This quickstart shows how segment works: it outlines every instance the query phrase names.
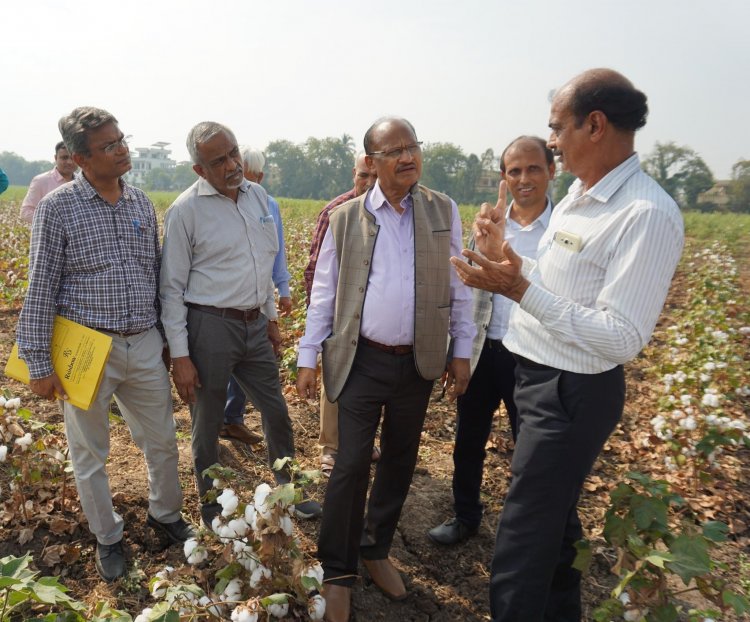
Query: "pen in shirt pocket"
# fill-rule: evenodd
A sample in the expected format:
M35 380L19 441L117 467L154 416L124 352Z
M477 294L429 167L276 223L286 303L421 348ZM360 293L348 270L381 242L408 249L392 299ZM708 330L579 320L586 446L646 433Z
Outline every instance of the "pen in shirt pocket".
M133 219L132 223L134 228L135 233L138 235L142 235L146 231L146 227L142 225L139 219Z

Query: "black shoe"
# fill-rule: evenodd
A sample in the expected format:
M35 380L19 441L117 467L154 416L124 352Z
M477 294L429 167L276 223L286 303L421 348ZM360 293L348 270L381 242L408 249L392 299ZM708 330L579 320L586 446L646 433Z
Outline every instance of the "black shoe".
M179 543L183 543L188 539L196 536L196 532L193 526L188 523L181 517L174 522L166 523L158 521L149 514L147 517L147 524L156 530L164 533L173 544Z
M430 529L427 533L430 539L439 544L446 545L453 545L464 541L476 534L478 530L477 526L472 527L454 517L446 521L437 527Z
M221 514L222 506L217 503L204 503L201 507L201 517L203 525L206 528L213 531L212 523L214 519Z
M126 569L122 540L118 542L110 545L101 544L97 542L95 561L97 571L102 578L107 582L111 582L125 575Z
M318 502L311 499L308 499L295 505L294 513L297 518L304 519L311 519L320 517L322 514L322 507Z

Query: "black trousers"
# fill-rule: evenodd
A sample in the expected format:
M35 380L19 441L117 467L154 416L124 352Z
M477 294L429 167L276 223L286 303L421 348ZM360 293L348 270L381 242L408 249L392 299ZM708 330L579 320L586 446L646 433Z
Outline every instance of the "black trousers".
M480 501L480 491L486 454L485 448L492 428L493 416L502 401L507 411L514 442L517 435L517 411L513 396L515 385L515 359L499 340L487 339L465 394L457 399L457 426L453 457L454 464L453 489L455 516L470 527L478 526L483 514L483 506Z
M358 348L347 382L338 400L339 450L327 488L318 545L318 556L322 563L325 581L341 585L352 585L356 577L359 555L367 559L383 559L388 556L402 508L410 486L417 458L421 432L433 382L419 377L415 367L413 354L395 355L361 344ZM364 515L372 451L382 411L383 418L380 441L381 457L378 461L365 519Z
M519 432L511 466L512 480L499 523L491 570L490 603L493 622L571 622L580 620L580 573L571 567L575 554L574 543L583 536L576 507L583 483L603 445L621 418L625 394L623 366L598 374L579 374L542 366L517 356L515 399L519 415Z

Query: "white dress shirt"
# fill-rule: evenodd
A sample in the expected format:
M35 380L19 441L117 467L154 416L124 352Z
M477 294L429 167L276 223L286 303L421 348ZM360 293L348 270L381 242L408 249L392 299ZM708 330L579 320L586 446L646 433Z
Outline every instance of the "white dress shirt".
M516 253L524 257L536 258L537 250L541 237L549 224L552 208L551 202L548 198L545 210L531 223L524 226L515 221L511 216L512 203L506 211L506 218L505 239ZM510 315L515 305L512 300L500 294L492 294L492 311L486 337L495 340L503 340L508 330Z
M176 199L165 215L160 290L162 321L172 357L189 355L186 323L188 303L244 310L258 308L270 319L276 318L272 272L275 257L279 249L275 223L268 211L266 193L260 186L244 180L236 202L221 194L203 178L199 179Z
M399 203L403 211L400 215L388 202L377 181L365 198L364 208L374 215L376 224L380 227L375 244L363 309L360 330L362 336L386 345L411 345L414 339L414 232L411 195L407 194ZM338 264L335 243L329 227L322 244L316 267L306 323L306 329L299 346L298 366L315 368L318 353L322 351L322 343L332 332L338 276ZM452 268L450 272L451 306L449 333L454 339L453 355L457 358L470 358L473 339L476 329L471 318L472 298L470 289L462 284ZM452 216L450 254L459 257L462 246L462 228L457 206L452 200Z
M635 153L583 194L580 180L574 182L564 200L553 210L549 226L540 242L536 262L524 258L524 272L531 283L513 314L504 343L509 350L536 362L560 369L581 373L600 373L634 358L650 338L666 297L683 245L683 221L677 205L658 184L641 170L639 158ZM566 244L556 241L556 237L579 241Z

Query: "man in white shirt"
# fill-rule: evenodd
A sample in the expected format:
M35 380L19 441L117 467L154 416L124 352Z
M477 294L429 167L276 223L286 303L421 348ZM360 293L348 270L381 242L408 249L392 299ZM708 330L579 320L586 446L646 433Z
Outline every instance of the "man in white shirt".
M172 358L172 376L179 395L190 408L192 423L192 452L199 494L203 497L212 487L212 479L203 475L205 469L218 462L217 441L222 424L228 381L233 375L243 392L259 408L271 466L277 458L294 457L293 429L280 385L278 366L271 341L280 341L272 277L273 263L279 248L275 221L269 212L267 195L262 186L244 179L242 157L234 134L223 125L213 122L202 122L193 127L188 136L187 147L199 179L176 199L165 215L160 288L162 319ZM309 500L295 506L297 515L306 518L319 515L322 510L317 502ZM220 504L204 500L201 510L203 522L209 526L221 509ZM289 482L290 474L285 470L273 473L278 483Z
M32 179L25 197L22 203L20 215L25 222L31 223L37 206L43 197L53 190L67 182L72 181L74 173L78 168L66 147L64 142L60 141L55 145L54 169L40 174Z
M451 260L465 283L500 293L518 303L504 342L517 359L515 396L519 417L519 434L511 467L513 476L499 524L491 571L490 604L494 622L557 620L561 622L580 621L580 573L572 568L576 541L583 536L576 508L582 485L600 451L622 415L625 398L623 364L635 357L648 341L664 303L683 246L683 222L676 203L641 168L634 146L635 132L645 125L648 108L645 95L621 74L609 69L592 69L576 77L558 91L551 105L549 146L558 154L565 169L579 178L553 213L548 228L541 240L536 261L518 256L503 238L504 211L484 209L475 222L478 253L463 251L478 267Z
M517 411L513 395L515 384L515 359L503 343L514 301L481 289L474 289L474 319L477 329L472 356L472 376L466 393L457 399L457 426L453 455L454 471L452 484L455 516L428 531L428 536L437 544L452 545L465 540L476 533L483 514L480 492L487 442L492 428L493 416L502 401L508 416L513 442L517 436ZM500 156L501 182L498 204L506 209L506 185L514 200L507 208L505 238L519 255L535 258L539 241L549 222L553 205L547 195L548 186L555 173L554 155L541 137L521 136L510 143Z

